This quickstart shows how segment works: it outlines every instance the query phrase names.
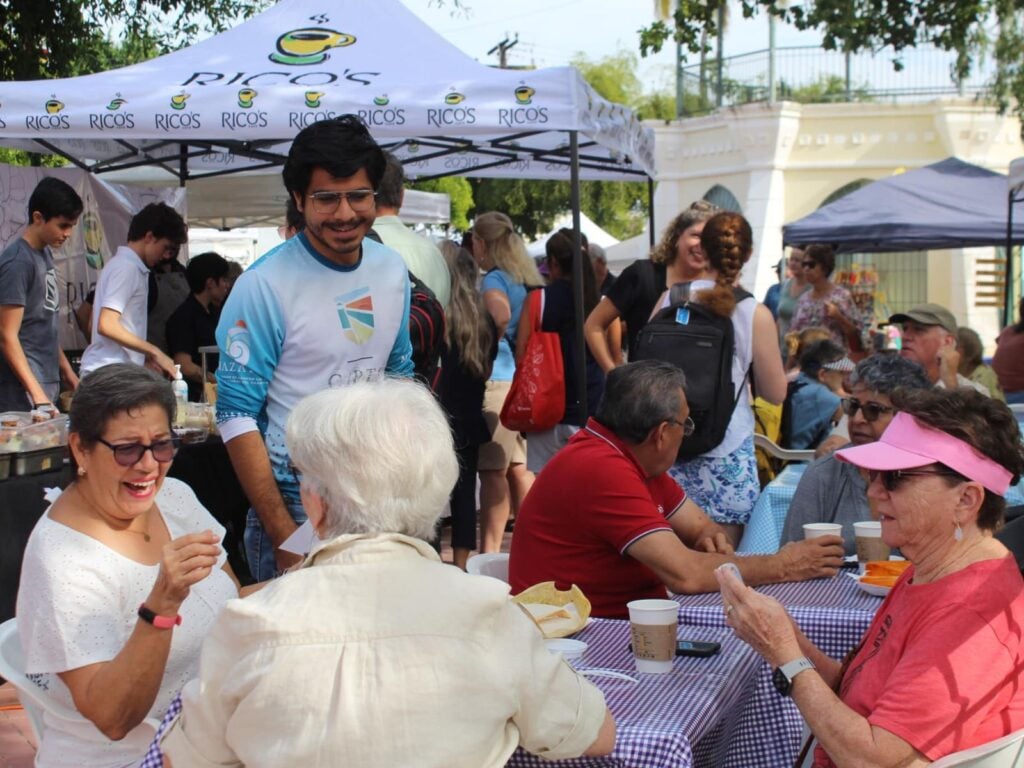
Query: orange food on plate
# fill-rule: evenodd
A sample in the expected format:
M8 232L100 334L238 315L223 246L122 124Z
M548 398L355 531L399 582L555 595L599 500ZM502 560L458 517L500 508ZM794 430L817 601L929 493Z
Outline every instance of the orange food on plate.
M860 578L860 583L876 586L890 588L894 586L899 577L894 575L865 575Z
M910 565L909 561L904 560L900 561L870 561L865 564L865 571L868 576L880 576L887 575L897 577L901 575Z

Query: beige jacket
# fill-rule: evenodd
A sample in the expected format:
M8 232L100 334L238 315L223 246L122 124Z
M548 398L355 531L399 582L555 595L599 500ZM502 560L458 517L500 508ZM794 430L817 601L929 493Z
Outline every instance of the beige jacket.
M175 766L323 767L424 766L480 768L503 766L517 745L554 760L579 755L596 740L606 710L602 694L559 658L548 653L534 624L508 597L508 586L498 580L468 575L443 563L425 542L400 535L346 536L327 542L299 569L244 600L230 600L203 647L199 680L190 682L183 691L183 713L162 741Z

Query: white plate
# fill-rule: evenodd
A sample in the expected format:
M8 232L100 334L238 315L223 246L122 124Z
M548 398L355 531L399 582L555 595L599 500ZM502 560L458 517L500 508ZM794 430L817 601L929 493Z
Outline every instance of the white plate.
M854 577L856 582L860 589L869 594L878 597L884 597L888 595L892 587L887 587L864 583L860 577Z

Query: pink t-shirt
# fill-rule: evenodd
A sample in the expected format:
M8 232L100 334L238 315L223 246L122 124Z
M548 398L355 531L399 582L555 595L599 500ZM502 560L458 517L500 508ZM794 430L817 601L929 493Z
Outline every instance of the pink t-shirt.
M840 691L841 700L873 724L907 741L930 760L986 743L1024 727L1024 637L1024 580L1012 555L1001 559L978 562L929 584L913 585L914 567L909 568L880 607L858 652L844 676ZM815 749L814 768L834 768L834 764L820 746Z

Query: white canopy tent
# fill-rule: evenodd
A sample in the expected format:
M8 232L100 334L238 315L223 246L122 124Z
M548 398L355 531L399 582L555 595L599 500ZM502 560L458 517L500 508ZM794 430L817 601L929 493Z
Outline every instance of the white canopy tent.
M654 135L626 108L603 100L571 66L528 71L493 69L474 61L429 28L397 0L283 0L243 24L190 47L125 68L69 79L4 83L0 117L0 146L59 154L93 174L154 164L175 175L182 186L201 178L276 168L283 162L292 139L304 126L345 113L359 114L379 142L400 157L412 178L463 175L570 180L574 231L579 232L579 179L638 180L654 178ZM582 262L575 260L579 338L579 371L583 371ZM585 402L585 378L580 375L580 400Z
M293 136L305 125L344 113L359 114L380 142L392 148L417 178L457 174L569 179L574 135L578 138L577 166L582 178L637 179L653 175L653 136L628 109L603 100L571 66L529 71L492 69L475 61L444 40L396 0L336 0L327 6L320 0L282 0L263 13L230 30L185 49L121 69L69 79L4 83L0 118L0 145L60 154L92 172L159 163L183 180L280 165Z
M287 195L276 169L263 170L225 176L206 177L189 181L187 188L188 218L190 225L223 230L247 227L276 226L283 224ZM450 221L450 197L446 194L410 190L406 191L401 211L402 220L408 224L444 224ZM102 174L105 181L156 188L179 185L177 177L157 166L143 166Z

